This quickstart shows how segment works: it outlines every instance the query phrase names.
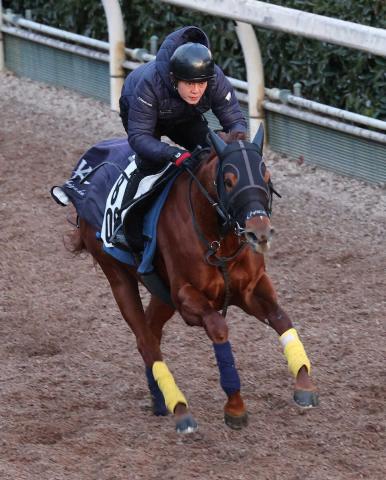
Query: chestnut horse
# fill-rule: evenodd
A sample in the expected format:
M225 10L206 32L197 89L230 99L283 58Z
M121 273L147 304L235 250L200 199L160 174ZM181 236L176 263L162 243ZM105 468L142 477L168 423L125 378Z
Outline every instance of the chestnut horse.
M74 238L77 242L77 250L86 249L101 267L109 282L116 301L125 320L135 335L139 351L146 366L146 373L153 403L153 413L164 416L168 411L175 415L177 432L187 433L195 431L198 425L189 410L187 402L162 357L160 346L163 326L177 310L188 326L202 326L213 344L220 376L220 384L227 396L224 412L225 423L232 428L240 429L247 424L247 410L241 394L240 381L233 357L225 316L218 312L230 305L234 305L272 327L280 337L290 371L295 379L294 399L302 408L318 405L318 397L310 375L310 364L302 344L288 316L278 303L276 292L265 270L264 253L268 250L273 231L270 221L270 214L273 188L262 157L264 132L261 125L252 143L240 140L228 144L211 131L210 136L215 149L206 160L201 162L195 173L188 168L177 179L170 192L160 217L157 230L157 251L154 263L160 276L169 288L172 302L168 304L153 294L144 312L138 288L139 277L135 268L121 263L103 251L101 242L96 236L95 228L81 218Z

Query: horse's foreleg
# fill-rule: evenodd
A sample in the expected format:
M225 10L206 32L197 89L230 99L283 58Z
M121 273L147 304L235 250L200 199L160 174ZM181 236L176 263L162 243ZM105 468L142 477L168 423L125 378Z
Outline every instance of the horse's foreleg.
M165 323L171 318L175 311L175 309L166 304L156 296L152 296L148 306L145 311L146 321L153 334L157 339L159 346L162 338L162 330ZM146 374L148 385L150 391L152 403L152 409L154 415L161 416L165 416L168 412L163 395L153 375L152 369L150 367L146 367Z
M278 305L276 294L268 275L264 274L257 285L253 293L253 296L246 301L247 305L246 311L272 327L277 333L288 363L289 370L295 379L295 386L294 399L297 404L303 407L312 407L318 405L318 398L315 387L310 376L311 370L311 365L302 343L286 312Z
M232 428L236 429L240 429L247 424L248 417L244 402L240 393L240 379L236 368L231 345L228 339L228 327L224 318L216 311L211 306L205 296L191 285L186 285L178 291L179 311L186 322L190 325L200 325L204 327L207 334L213 343L214 350L220 374L220 384L227 396L228 400L224 408L224 415L225 423Z

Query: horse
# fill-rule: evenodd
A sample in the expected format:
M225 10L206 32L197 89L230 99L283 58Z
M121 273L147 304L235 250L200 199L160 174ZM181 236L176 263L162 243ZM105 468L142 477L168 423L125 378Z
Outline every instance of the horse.
M106 253L97 237L95 228L81 218L74 233L74 251L87 250L104 272L121 313L135 336L138 350L143 359L152 401L153 413L157 415L173 414L177 433L191 433L197 429L197 423L190 410L187 402L162 356L161 345L163 327L177 310L188 326L202 326L213 345L219 372L220 384L227 397L224 409L224 421L231 429L241 429L248 424L248 414L241 392L241 387L229 337L225 315L228 305L236 306L274 329L278 335L286 356L289 369L295 379L294 400L300 407L309 408L318 405L318 393L310 375L311 366L303 345L287 314L278 303L277 294L265 268L264 255L269 249L274 231L271 222L272 195L275 191L263 158L264 130L262 124L252 142L238 140L228 143L214 132L209 133L214 148L194 171L189 166L177 177L161 212L157 228L157 247L154 264L160 277L169 290L171 302L167 302L159 296L153 294L145 311L139 293L140 277L135 267L126 265Z

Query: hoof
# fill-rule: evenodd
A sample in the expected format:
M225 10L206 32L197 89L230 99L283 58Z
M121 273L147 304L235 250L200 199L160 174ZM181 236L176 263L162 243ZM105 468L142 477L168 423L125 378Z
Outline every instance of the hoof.
M303 408L311 408L315 407L319 405L319 398L317 392L308 391L302 390L295 390L294 395L294 400L297 405Z
M198 429L198 425L191 414L186 414L179 418L176 423L176 429L177 433L189 434L194 432Z
M248 425L248 413L246 412L243 414L239 416L232 415L228 413L224 412L224 418L225 424L229 427L234 430L240 430Z

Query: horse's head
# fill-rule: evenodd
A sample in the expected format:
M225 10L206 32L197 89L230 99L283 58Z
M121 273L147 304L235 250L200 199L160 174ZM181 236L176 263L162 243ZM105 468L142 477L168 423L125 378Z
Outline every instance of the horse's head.
M248 242L257 253L264 253L269 249L270 243L274 230L271 225L270 221L272 198L272 191L269 172L265 165L262 156L264 133L263 125L261 125L252 143L242 140L227 144L214 133L210 131L210 136L214 147L219 158L219 162L216 181L218 197L222 209L230 220L235 226L239 234L243 234Z

